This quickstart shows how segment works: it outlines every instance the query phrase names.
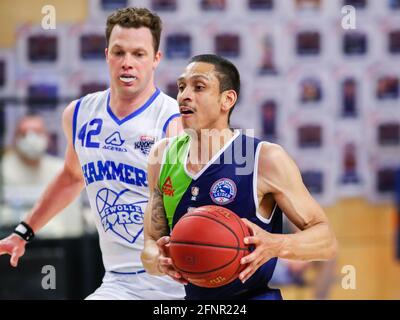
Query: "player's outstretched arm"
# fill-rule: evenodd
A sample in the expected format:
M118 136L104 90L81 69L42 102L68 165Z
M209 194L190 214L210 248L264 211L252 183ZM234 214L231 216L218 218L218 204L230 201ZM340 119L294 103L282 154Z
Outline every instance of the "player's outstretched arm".
M58 213L73 201L80 193L84 186L84 181L78 159L72 143L72 120L76 102L74 101L68 105L63 114L63 126L64 132L67 138L67 147L64 165L62 170L47 187L43 194L30 212L24 220L32 229L36 233L49 221ZM18 259L24 254L26 241L15 234L11 234L10 236L0 241L0 255L5 254L11 255L10 262L12 266L16 267L18 263Z
M300 260L328 260L334 258L337 253L337 240L325 214L321 207L310 194L303 183L300 172L296 164L280 146L275 144L263 144L260 155L258 171L259 176L258 191L263 195L271 193L279 206L291 222L295 224L301 231L293 234L270 234L256 225L246 220L244 221L252 230L254 235L244 240L248 243L256 245L256 249L250 254L242 259L243 264L249 263L248 267L239 275L242 280L247 280L260 266L273 257Z
M168 275L178 282L185 284L187 283L177 271L173 268L172 260L168 255L169 234L170 232L163 202L162 194L158 186L158 180L163 153L168 143L167 138L159 142L153 147L149 156L148 173L148 178L150 194L149 201L145 211L144 224L144 248L141 255L141 259L144 267L149 274L156 275Z

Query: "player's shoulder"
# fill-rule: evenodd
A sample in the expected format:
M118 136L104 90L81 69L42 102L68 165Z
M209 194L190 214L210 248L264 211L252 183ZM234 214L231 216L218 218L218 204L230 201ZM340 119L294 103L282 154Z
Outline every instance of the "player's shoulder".
M156 158L159 159L161 158L166 150L170 144L172 139L174 139L174 137L169 137L171 138L164 138L156 142L151 149L151 151L149 157L152 159Z
M69 122L68 123L72 121L76 106L79 101L79 99L77 99L72 101L66 106L66 107L63 112L63 113L62 117L63 121Z
M77 111L81 112L81 110L88 110L89 112L95 108L102 108L106 102L107 104L108 102L110 89L106 89L106 90L89 93L80 97L81 98L77 99L75 105L77 109Z
M106 89L106 90L89 93L81 97L78 101L83 102L90 106L93 106L95 102L103 102L108 98L109 90L110 89Z
M86 99L92 98L96 98L100 96L103 97L103 96L107 96L110 90L108 89L104 89L106 90L99 91L88 93L84 95L80 98L81 100Z
M293 159L284 148L280 145L272 143L263 143L259 158L258 172L259 176L269 181L268 184L275 187L283 185L281 184L286 184L295 179L299 171L298 167Z
M173 144L178 141L178 142L185 138L188 135L184 133L181 134L176 136L164 138L155 143L151 150L149 158L150 159L149 161L154 160L152 161L156 160L158 164L163 163L165 158L166 154Z
M176 105L176 106L178 105L177 100L167 94L163 91L160 90L160 96L163 100L164 103L168 105Z
M264 141L261 146L259 159L259 163L264 167L273 168L282 165L289 157L288 153L285 150L281 145L274 143Z
M76 108L81 105L83 101L87 102L90 101L90 102L97 99L105 99L107 96L109 90L107 89L108 90L93 92L94 93L89 93L79 98L74 100L68 104L64 111L65 114L66 112L69 116L70 115L74 113ZM87 105L91 105L93 104L89 104Z
M160 91L160 99L162 108L168 109L172 109L175 111L179 109L178 104L178 102L173 98L168 95L162 91Z
M157 178L159 175L160 169L162 164L164 160L164 156L167 148L170 143L171 138L164 138L155 143L151 149L147 162L148 166L148 170L149 184L157 185Z

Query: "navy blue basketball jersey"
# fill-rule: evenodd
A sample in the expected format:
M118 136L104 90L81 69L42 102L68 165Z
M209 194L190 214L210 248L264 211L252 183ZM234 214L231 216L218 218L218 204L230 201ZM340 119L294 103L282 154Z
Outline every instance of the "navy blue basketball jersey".
M159 187L162 192L164 205L169 225L172 230L175 225L184 214L195 208L207 205L219 205L231 210L241 217L249 220L270 233L282 233L282 212L276 204L269 219L264 218L258 213L257 182L258 159L262 144L260 140L247 136L236 130L230 141L196 174L189 173L186 167L190 146L190 137L186 134L171 140L164 156L164 160L160 172ZM185 286L187 299L282 299L279 290L268 289L268 283L272 276L276 265L277 258L273 258L260 267L244 284L238 279L224 286L215 288L205 288L190 284Z

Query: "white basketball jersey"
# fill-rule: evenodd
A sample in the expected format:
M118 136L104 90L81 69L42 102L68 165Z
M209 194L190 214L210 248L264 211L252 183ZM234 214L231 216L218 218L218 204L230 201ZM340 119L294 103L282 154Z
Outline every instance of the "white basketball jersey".
M147 173L147 162L149 153L152 146L156 141L162 138L170 121L179 115L179 109L176 101L157 89L145 104L131 114L122 119L118 119L113 113L109 105L110 97L110 90L90 94L84 97L77 102L73 119L73 136L74 146L81 165L86 184L86 188L98 230L103 260L106 271L126 273L143 271L140 255L144 245L143 230L144 211L147 204L149 195Z

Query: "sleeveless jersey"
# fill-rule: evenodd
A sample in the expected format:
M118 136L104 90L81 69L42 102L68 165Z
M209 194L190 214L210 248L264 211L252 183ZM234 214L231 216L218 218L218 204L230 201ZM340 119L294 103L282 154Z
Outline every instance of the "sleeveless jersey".
M140 257L141 251L144 247L143 228L144 211L149 197L147 170L147 161L150 150L153 144L164 136L168 125L172 119L179 116L179 109L176 101L157 89L145 104L131 114L122 119L117 118L113 113L109 104L110 100L110 89L104 91L90 94L82 98L77 102L73 118L73 143L82 168L88 196L98 232L103 261L106 271L125 273L139 273L144 272Z
M187 134L171 139L164 156L164 160L160 172L159 187L163 195L163 201L169 225L171 230L182 216L193 208L208 205L217 205L226 207L242 218L246 218L268 232L275 233L282 233L282 210L275 204L271 217L267 219L261 216L257 211L258 207L257 190L257 171L259 154L262 144L260 140L244 135L240 131L235 131L234 136L208 163L202 170L195 175L188 172L186 166L190 145L190 138ZM215 288L204 288L191 284L185 285L186 299L246 299L260 297L268 299L281 299L279 290L268 289L268 283L272 276L277 259L273 258L260 267L244 284L238 279L224 286Z

